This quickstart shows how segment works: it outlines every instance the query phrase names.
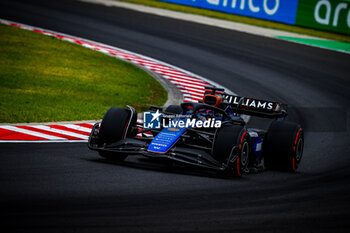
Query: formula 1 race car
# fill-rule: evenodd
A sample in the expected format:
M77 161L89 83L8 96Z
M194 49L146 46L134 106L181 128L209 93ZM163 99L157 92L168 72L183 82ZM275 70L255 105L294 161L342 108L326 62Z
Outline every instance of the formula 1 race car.
M88 147L92 150L98 151L102 157L113 160L122 161L129 155L141 155L152 158L161 158L185 164L193 165L215 170L219 173L226 176L240 176L253 170L262 170L269 169L289 171L295 171L302 158L304 141L302 128L298 124L286 121L287 111L287 105L280 103L236 96L226 94L223 89L212 87L206 87L203 100L197 103L191 102L185 102L180 105L170 105L164 110L160 107L151 106L152 112L144 112L143 124L137 121L137 114L134 108L127 105L128 109L113 107L108 110L104 116L102 122L94 125L89 138ZM241 114L259 117L274 119L267 130L247 128Z

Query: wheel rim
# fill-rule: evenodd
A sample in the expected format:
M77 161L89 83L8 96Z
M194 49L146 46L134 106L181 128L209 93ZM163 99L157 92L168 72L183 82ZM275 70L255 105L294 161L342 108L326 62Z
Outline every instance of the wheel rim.
M302 156L303 152L303 142L302 138L299 138L296 146L296 150L295 154L296 152L295 158L297 162L299 162Z
M245 141L242 146L241 150L241 154L240 157L241 163L244 169L245 167L246 166L248 162L249 150L249 145L247 141Z

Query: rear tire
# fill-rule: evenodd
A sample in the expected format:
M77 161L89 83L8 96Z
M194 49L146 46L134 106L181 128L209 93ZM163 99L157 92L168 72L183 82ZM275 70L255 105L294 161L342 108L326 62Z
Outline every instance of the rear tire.
M213 153L213 157L220 162L224 163L228 163L226 169L220 172L223 175L229 177L238 177L242 176L243 172L247 168L249 161L250 149L250 145L249 134L243 126L237 125L224 125L217 133L214 144ZM233 161L227 161L231 159Z
M125 109L116 107L112 107L107 111L102 120L99 132L99 137L102 143L108 145L112 143L116 142L126 137L129 134L131 126L136 123L131 121L128 129L130 117L131 112ZM128 156L123 153L112 152L106 151L99 151L99 153L102 157L113 160L120 161L124 160Z
M300 125L292 122L280 121L273 121L270 126L266 135L263 142L263 148L262 152L264 157L265 166L270 169L275 170L291 171L295 172L301 160L303 152L304 140L303 130Z

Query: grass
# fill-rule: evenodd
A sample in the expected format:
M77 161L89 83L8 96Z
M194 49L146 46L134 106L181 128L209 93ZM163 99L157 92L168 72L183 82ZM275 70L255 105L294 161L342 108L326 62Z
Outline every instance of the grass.
M329 32L322 31L314 29L307 28L296 26L289 25L275 22L247 17L224 13L215 11L197 8L170 3L162 2L155 0L116 0L120 1L133 3L166 9L181 12L194 14L231 21L248 24L269 28L298 33L313 36L334 40L346 42L350 42L350 36Z
M130 64L110 56L67 42L51 37L1 24L0 26L0 123L38 122L67 121L101 119L106 110L112 106L123 107L127 104L135 107L139 111L148 109L149 105L163 105L167 98L167 93L159 83L144 71Z

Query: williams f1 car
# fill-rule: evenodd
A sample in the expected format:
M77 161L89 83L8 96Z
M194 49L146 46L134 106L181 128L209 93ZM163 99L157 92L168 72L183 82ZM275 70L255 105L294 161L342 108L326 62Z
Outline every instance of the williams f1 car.
M111 160L122 161L128 156L135 155L141 155L151 158L160 158L190 165L198 166L214 170L225 176L240 176L251 171L269 169L289 171L296 171L302 157L304 141L303 130L299 124L286 121L287 105L280 103L230 95L226 94L223 89L212 87L207 87L202 100L198 103L192 102L185 102L180 105L171 105L164 109L152 106L149 108L154 112L148 112L152 116L147 120L144 112L143 123L138 122L136 110L129 105L127 109L115 107L110 108L105 114L101 123L96 123L93 127L89 139L88 145L89 149L97 151L103 157ZM257 129L247 127L241 115L246 115L274 119L267 130Z

